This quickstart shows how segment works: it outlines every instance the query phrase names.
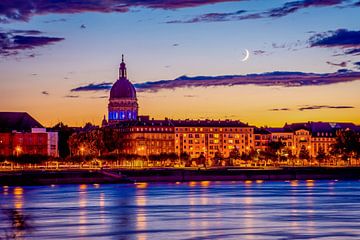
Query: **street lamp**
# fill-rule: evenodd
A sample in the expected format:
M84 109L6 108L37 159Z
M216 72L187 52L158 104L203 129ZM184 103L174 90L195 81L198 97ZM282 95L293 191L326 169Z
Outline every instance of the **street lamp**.
M16 153L16 156L19 156L20 152L21 154L22 148L19 146L18 145L15 149Z
M80 147L81 156L83 156L85 148L84 147Z

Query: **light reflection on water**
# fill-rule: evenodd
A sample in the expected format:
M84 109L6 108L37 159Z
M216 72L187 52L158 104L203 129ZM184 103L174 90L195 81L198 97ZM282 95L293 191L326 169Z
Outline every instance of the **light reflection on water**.
M145 183L120 185L70 185L15 187L0 186L0 205L5 209L15 208L20 212L31 217L34 229L24 239L134 239L138 240L161 239L321 239L360 239L360 181L306 181L269 182L265 181L241 182L211 182L167 183L149 184ZM4 215L0 213L0 239L5 229Z

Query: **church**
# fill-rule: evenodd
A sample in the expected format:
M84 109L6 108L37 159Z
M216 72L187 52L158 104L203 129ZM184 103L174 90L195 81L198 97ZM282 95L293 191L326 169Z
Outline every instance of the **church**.
M124 61L124 57L122 54L122 61L119 68L119 77L111 88L109 101L108 108L108 121L109 125L118 123L122 121L126 121L137 120L138 114L138 106L136 94L136 91L133 85L127 77L127 72L126 65Z

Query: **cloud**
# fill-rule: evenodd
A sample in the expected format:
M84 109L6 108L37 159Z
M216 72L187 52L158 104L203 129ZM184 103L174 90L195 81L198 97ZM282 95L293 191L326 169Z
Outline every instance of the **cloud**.
M65 22L68 20L64 18L59 18L61 19L56 19L44 21L44 23L52 23Z
M346 0L303 0L299 1L294 1L285 3L282 7L274 8L268 11L263 14L263 17L268 17L275 18L282 17L300 10L305 8L314 7L325 7L338 5L346 2Z
M209 22L232 21L247 20L251 19L272 18L278 18L283 17L296 12L300 10L305 8L316 7L324 7L335 6L340 5L347 2L347 0L298 0L298 1L285 2L282 6L268 10L263 12L255 13L243 14L247 11L241 10L237 12L219 13L212 13L199 15L187 20L172 20L165 23L188 23Z
M338 29L338 30L315 34L309 39L310 47L319 47L332 48L336 47L342 49L345 55L360 55L360 31L343 29Z
M354 72L346 69L342 69L332 73L325 73L321 74L315 73L291 72L272 72L256 74L238 75L208 76L196 76L194 77L182 76L173 80L164 80L152 82L147 82L134 84L138 91L156 91L164 89L171 89L189 87L207 87L224 86L245 85L249 84L263 86L273 86L296 87L316 85L325 85L351 81L360 80L360 72ZM111 87L108 84L108 89Z
M73 92L96 91L105 91L110 90L113 84L112 82L104 82L102 83L92 83L82 86L74 88L69 91Z
M355 62L353 63L356 67L360 69L360 60L359 62Z
M42 91L41 94L44 95L49 95L49 92L47 91Z
M343 54L336 54L339 55L360 55L360 31L343 29L338 29L338 30L315 34L309 40L310 47L314 47L335 48L333 47L339 48L343 50Z
M313 36L309 39L310 45L312 47L332 47L349 48L360 47L360 31L353 31L345 29L339 29L335 31L329 31L324 33L320 33Z
M77 95L67 95L63 97L67 98L79 98L79 96Z
M109 98L109 96L105 95L101 96L95 96L89 97L92 99L102 99Z
M360 55L360 48L352 48L354 49L349 49L345 51L345 54L350 55Z
M65 40L62 38L42 36L43 32L35 30L4 30L0 29L0 55L5 56L10 56L19 54L19 51L26 50L35 49L33 48L41 47Z
M359 6L360 8L360 1L359 1L355 3L354 2L353 6Z
M345 61L339 63L335 63L328 61L326 63L332 66L342 67L346 67L347 66L347 62Z
M238 16L243 14L247 11L243 10L240 10L235 12L221 13L209 13L200 15L195 17L191 19L185 20L176 20L168 21L165 23L189 23L208 22L218 22L229 21L233 20Z
M298 111L315 110L324 109L351 109L356 107L350 106L345 106L341 105L337 106L325 105L306 105L302 107L300 107L299 106ZM274 109L269 109L269 111L291 111L291 109L289 108L272 108Z
M292 109L288 108L272 108L274 109L269 109L269 111L289 111Z
M352 106L338 106L322 105L310 105L312 106L307 106L298 108L299 111L311 110L328 109L351 109L356 107Z
M35 15L41 15L54 13L55 14L70 14L88 12L104 12L102 13L117 12L122 13L130 11L130 8L137 7L141 7L153 9L168 9L173 10L182 8L202 6L203 5L236 1L238 0L188 0L184 1L172 0L108 0L104 1L92 0L84 0L80 1L70 0L58 1L30 0L3 0L0 4L0 22L19 21L29 21L29 19Z
M253 53L255 55L262 55L266 54L266 51L262 50L254 50Z

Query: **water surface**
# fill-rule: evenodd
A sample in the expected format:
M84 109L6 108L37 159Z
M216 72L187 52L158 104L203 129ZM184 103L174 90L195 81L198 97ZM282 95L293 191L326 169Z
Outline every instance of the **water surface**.
M27 239L136 239L140 240L155 239L360 239L360 181L332 181L298 181L276 182L257 181L235 182L197 182L181 183L90 185L66 185L15 187L0 186L0 204L3 209L16 209L25 216L32 227L30 232L20 231L17 235ZM6 215L0 213L0 238L10 231Z

